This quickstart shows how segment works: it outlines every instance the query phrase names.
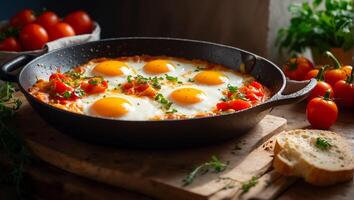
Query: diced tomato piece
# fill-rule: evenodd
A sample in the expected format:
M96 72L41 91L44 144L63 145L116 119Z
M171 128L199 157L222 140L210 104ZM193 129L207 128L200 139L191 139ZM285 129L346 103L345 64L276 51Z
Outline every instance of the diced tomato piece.
M250 85L258 89L262 89L263 88L262 84L258 83L260 82L254 81L250 83Z
M230 106L228 102L220 102L219 104L218 102L216 106L218 110L225 111L230 109Z
M60 79L65 79L66 77L64 74L60 73L55 73L50 76L49 80Z
M72 91L73 89L69 86L68 86L64 83L58 80L53 80L52 83L52 92L57 94L61 94L60 95L66 92L67 91Z
M140 84L136 86L135 89L137 92L142 92L148 88L150 86L147 84Z
M251 92L247 92L245 95L245 97L251 101L257 101L261 100L261 97L257 96L256 94Z
M252 104L249 102L244 100L238 99L234 100L229 102L230 106L230 108L235 110L236 111L246 109L252 107Z
M88 94L92 94L103 93L107 89L108 85L107 81L104 81L100 82L95 79L91 79L87 82L89 83L83 82L82 82L80 87Z

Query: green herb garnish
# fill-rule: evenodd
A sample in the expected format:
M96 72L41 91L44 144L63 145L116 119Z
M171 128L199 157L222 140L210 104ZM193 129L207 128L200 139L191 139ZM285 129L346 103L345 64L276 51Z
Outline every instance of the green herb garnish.
M128 75L127 78L127 82L130 83L132 82L132 75Z
M325 139L320 137L319 136L316 140L315 146L318 148L322 150L326 150L331 147L331 144Z
M98 80L94 79L91 79L87 82L92 85L97 85L98 84Z
M63 97L67 99L71 97L71 92L67 91L65 91L63 95Z
M166 111L166 114L172 114L178 112L176 109L172 109L171 111Z
M197 167L191 172L183 179L183 186L186 186L190 184L194 181L198 174L204 174L212 170L217 173L225 170L227 166L227 163L222 163L217 157L213 155L211 158L211 160L202 164Z
M83 91L80 87L79 87L75 89L74 92L77 97L81 97L85 95L84 89Z
M168 74L165 74L166 80L173 82L178 82L178 78L173 76L169 76Z
M245 193L249 191L250 189L251 188L255 186L258 182L258 181L257 177L253 176L250 180L243 183L242 184L242 193Z
M160 78L164 79L162 77L158 78L159 77L155 77L151 78L151 76L149 79L152 86L156 89L161 89L161 84L160 86L159 80L162 80Z
M4 158L8 161L11 166L11 172L6 172L5 170L1 170L0 175L0 184L7 184L14 185L16 189L17 195L20 199L23 197L24 190L22 181L23 177L23 173L25 166L29 163L30 157L29 153L25 145L23 138L12 128L9 125L15 111L19 109L21 102L20 100L14 97L15 90L11 83L5 82L0 84L0 149L3 154Z
M229 84L227 86L228 90L232 93L236 93L238 91L238 87L237 86L233 86Z
M168 101L162 94L158 94L155 96L155 100L162 104L164 109L168 111L170 108L172 104L172 102Z

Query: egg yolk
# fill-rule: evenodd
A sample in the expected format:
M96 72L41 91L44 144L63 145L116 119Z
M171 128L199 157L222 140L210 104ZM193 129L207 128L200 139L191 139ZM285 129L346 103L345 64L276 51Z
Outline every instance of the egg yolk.
M119 117L124 115L129 112L131 105L131 103L125 99L116 97L106 97L108 98L103 98L96 101L92 106L93 111L99 115L101 116L108 117Z
M206 97L203 91L193 88L183 88L175 90L170 94L170 98L177 103L186 105L199 103L199 102L203 101Z
M194 80L198 83L208 85L217 85L225 83L228 79L223 73L215 71L201 71L203 72L199 72L196 76L195 74Z
M155 60L151 61L144 65L143 69L146 73L153 74L157 74L166 73L174 70L175 66L167 60L162 60L158 59L160 60Z
M96 65L93 69L94 72L100 74L108 76L120 76L128 74L130 70L129 71L129 67L123 62L117 61L105 61Z

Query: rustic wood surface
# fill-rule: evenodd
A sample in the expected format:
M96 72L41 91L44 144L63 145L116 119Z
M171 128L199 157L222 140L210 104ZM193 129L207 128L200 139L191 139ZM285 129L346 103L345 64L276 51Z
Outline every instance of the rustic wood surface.
M17 115L17 120L20 131L24 136L32 153L47 162L67 171L108 184L125 188L163 199L198 199L208 199L215 195L214 199L231 198L240 194L241 183L249 180L254 176L260 176L267 172L271 165L273 152L262 148L255 149L271 137L285 128L286 123L285 119L269 115L247 134L227 142L204 147L160 151L156 150L129 150L98 146L80 142L57 131L45 123L25 101ZM184 187L182 180L194 167L209 160L214 154L224 162L229 162L227 169L221 173L208 173L199 177L191 184ZM233 185L231 189L225 190L225 186L230 184L230 179Z
M122 199L146 199L149 197L119 189L112 189L106 186L84 178L76 176L59 169L51 167L47 164L40 164L40 173L37 172L38 176L33 176L33 181L40 183L35 185L39 188L43 188L43 178L42 173L49 178L45 179L49 184L53 178L57 180L57 184L62 186L61 197L64 193L66 196L77 195L78 199L100 199L107 194L107 197L119 197ZM340 199L347 200L352 199L354 192L354 186L353 182L350 182L330 187L322 188L309 185L300 180L279 196L279 199ZM309 125L305 117L305 103L300 103L302 104L281 106L272 110L271 114L284 117L288 120L288 125L287 129L300 128L308 128ZM348 111L341 111L340 116L336 124L331 129L341 134L349 140L353 145L353 152L354 150L354 117L352 112ZM291 178L287 177L278 179L274 185L281 187L287 186L287 184L292 183L296 179L290 180ZM259 199L270 199L266 196L272 196L275 191L269 190L265 190L259 195L253 196ZM90 192L99 187L100 195L93 195L97 198L90 198ZM42 191L41 193L45 196L56 195L55 193L48 191ZM259 179L260 183L262 179L268 178L264 176ZM272 175L271 173L267 173L268 177ZM62 184L69 182L73 184ZM65 177L64 179L57 177Z

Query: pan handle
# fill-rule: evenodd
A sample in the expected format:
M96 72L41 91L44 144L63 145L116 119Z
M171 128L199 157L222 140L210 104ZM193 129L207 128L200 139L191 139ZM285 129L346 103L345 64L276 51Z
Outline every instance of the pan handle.
M5 81L16 82L18 77L19 71L15 72L14 71L20 68L21 68L36 57L37 56L29 55L21 55L9 61L0 67L0 78Z
M312 79L308 81L295 81L287 79L286 84L286 86L283 92L275 94L273 97L263 104L261 105L264 106L266 107L264 108L268 108L280 105L295 103L299 102L307 98L310 94L311 90L315 87L317 83L317 79Z

